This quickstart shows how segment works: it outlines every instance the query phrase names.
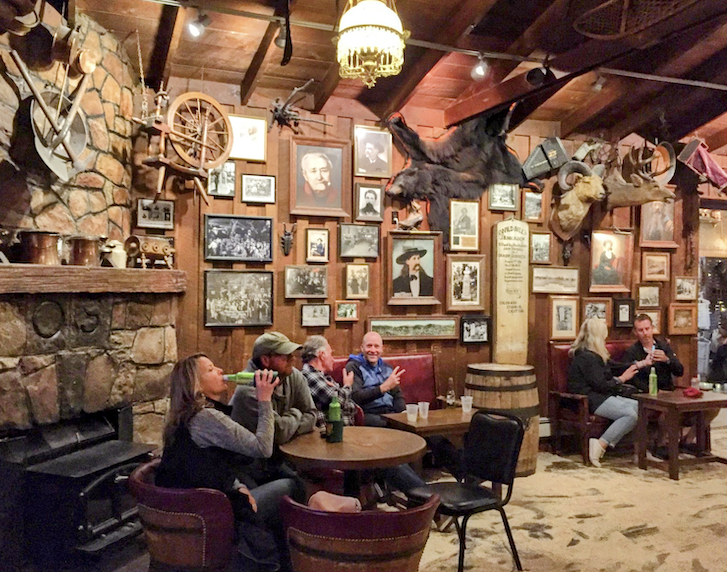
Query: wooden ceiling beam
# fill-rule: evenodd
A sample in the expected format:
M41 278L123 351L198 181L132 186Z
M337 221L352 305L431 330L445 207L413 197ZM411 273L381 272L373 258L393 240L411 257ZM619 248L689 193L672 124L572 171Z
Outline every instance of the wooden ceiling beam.
M275 22L271 21L268 25L248 68L241 83L240 90L240 102L242 106L247 105L261 77L264 63L270 51L274 48L274 39L279 29L279 25Z
M329 69L317 88L314 94L314 102L313 113L319 113L335 90L340 80L339 67L337 63L334 63Z
M705 139L705 142L709 150L713 152L719 149L727 144L727 128L723 128Z
M152 51L147 68L146 77L147 86L155 90L159 89L161 85L169 75L171 67L171 56L177 48L183 32L186 15L186 9L182 7L176 7L169 5L163 5Z

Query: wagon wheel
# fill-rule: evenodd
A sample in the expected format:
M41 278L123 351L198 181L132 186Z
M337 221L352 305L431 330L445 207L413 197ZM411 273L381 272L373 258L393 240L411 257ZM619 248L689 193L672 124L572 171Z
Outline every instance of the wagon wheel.
M219 166L227 160L232 148L232 128L227 114L214 98L198 92L188 92L177 97L169 107L167 119L170 129L170 140L174 149L183 161L194 167L209 170Z

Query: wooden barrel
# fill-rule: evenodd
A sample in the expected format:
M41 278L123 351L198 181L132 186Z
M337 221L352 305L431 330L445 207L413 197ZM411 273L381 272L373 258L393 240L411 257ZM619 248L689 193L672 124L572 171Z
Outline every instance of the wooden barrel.
M525 433L517 465L516 476L527 476L535 473L538 450L539 434L539 402L537 384L533 366L489 363L468 364L465 382L465 395L473 395L473 406L513 414L519 417L525 425Z

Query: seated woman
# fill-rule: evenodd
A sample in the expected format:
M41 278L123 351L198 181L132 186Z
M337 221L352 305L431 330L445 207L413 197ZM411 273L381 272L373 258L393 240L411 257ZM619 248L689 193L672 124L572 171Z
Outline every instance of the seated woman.
M270 571L291 569L279 509L280 498L285 495L295 496L296 485L292 479L279 479L259 486L244 472L250 458L268 458L273 452L274 426L271 396L279 380L273 381L273 373L266 370L256 372L255 379L259 411L256 433L252 433L214 406L228 391L220 370L203 354L197 354L181 360L176 364L170 376L171 396L167 422L164 432L164 451L155 482L160 486L175 488L211 488L223 491L230 499L237 524L238 548L235 564L241 570Z
M614 447L624 436L636 427L638 416L638 408L635 400L617 395L620 385L633 378L638 371L636 365L632 364L618 377L613 376L607 362L610 356L605 344L608 333L608 329L604 320L594 317L584 321L577 337L571 347L570 354L573 359L568 371L568 388L570 392L587 395L590 412L614 421L598 439L592 438L589 442L589 458L594 467L601 467L600 460L609 446Z

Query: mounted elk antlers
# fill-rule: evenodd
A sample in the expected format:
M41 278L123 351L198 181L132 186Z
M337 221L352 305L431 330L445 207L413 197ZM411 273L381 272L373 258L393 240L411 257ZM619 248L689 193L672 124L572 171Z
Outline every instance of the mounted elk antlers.
M676 157L673 147L665 141L652 150L645 145L637 149L633 145L624 157L623 162L619 159L617 165L611 168L603 182L607 192L607 211L622 206L635 206L654 201L665 201L675 198L675 194L665 186L672 178L676 169ZM658 168L664 164L668 159L668 165Z

